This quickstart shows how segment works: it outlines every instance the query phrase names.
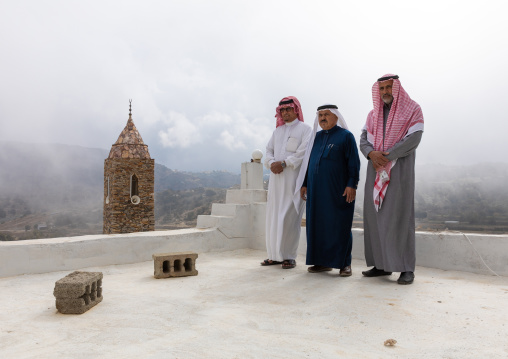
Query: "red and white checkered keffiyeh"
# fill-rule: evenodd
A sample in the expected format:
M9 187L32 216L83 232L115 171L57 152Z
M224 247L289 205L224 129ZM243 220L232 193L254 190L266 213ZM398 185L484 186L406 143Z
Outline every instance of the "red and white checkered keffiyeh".
M423 126L424 122L421 108L416 102L412 100L402 86L398 79L394 79L392 89L393 100L387 121L383 147L383 102L379 92L379 82L374 83L372 90L372 95L374 108L368 115L365 127L368 141L373 145L374 150L379 151L384 151L390 149L397 143L407 136L417 131L423 131ZM376 211L380 209L390 182L390 177L391 169L395 166L397 159L391 161L382 169L377 172L375 180L373 194ZM395 75L387 74L382 77L389 77Z
M290 107L294 108L296 115L297 113L298 119L302 122L304 122L301 106L297 98L293 96L289 96L284 98L279 102L281 102L291 100L293 100L293 103L280 105L276 108L276 127L278 127L285 124L284 120L282 118L280 111L281 108Z

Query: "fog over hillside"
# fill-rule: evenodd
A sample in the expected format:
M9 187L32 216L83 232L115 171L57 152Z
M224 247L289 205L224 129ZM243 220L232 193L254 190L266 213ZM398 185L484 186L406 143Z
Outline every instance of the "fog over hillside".
M107 150L56 144L30 144L15 142L0 142L0 196L16 196L22 198L30 203L32 212L82 208L87 208L102 202L103 171L103 162L108 154Z
M26 239L102 233L103 187L103 172L104 160L109 154L109 150L58 144L34 144L0 141L0 240ZM212 171L193 173L173 170L155 163L155 202L159 212L156 217L160 223L156 228L188 227L195 225L196 215L209 212L212 202L222 202L225 197L225 189L240 184L240 175L224 171ZM41 226L48 229L38 231Z
M33 211L43 211L47 210L85 208L92 206L102 208L103 194L103 171L104 161L109 154L109 150L57 144L31 144L15 142L0 142L0 196L18 196L29 202ZM184 190L203 187L228 188L240 183L240 176L226 171L212 171L196 173L176 171L156 163L155 168L155 191L174 190Z
M431 165L417 166L415 201L416 217L425 218L435 221L459 221L461 225L453 224L449 228L477 230L491 232L508 232L508 192L506 185L508 178L508 164L502 163L484 163L475 165L459 166Z
M0 142L0 230L30 230L42 223L51 223L56 226L80 229L79 234L101 233L103 197L103 163L108 154L108 150L57 144L31 144L15 142ZM418 229L427 230L451 229L500 233L508 231L508 192L504 184L508 181L508 164L498 163L486 163L463 166L417 164L416 173L415 211ZM193 226L197 215L209 213L211 203L225 201L225 189L240 184L240 175L223 171L211 171L194 173L177 171L156 163L155 176L156 228L171 228L178 225ZM365 166L363 161L355 211L355 226L362 226Z

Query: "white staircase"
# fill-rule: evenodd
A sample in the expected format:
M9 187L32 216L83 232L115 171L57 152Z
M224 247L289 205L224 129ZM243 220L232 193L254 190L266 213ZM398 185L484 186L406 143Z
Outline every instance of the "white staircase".
M242 163L242 189L238 190L228 190L226 194L226 203L213 203L210 215L199 215L197 219L197 224L196 228L201 229L212 228L216 228L229 238L252 238L260 235L264 235L267 194L266 190L262 189L262 166L259 162ZM261 176L261 180L257 177Z

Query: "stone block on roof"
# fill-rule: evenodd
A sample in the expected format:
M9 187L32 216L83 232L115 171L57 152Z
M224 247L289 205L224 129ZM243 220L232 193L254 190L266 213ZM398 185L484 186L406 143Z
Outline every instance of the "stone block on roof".
M56 307L59 312L63 314L81 314L85 312L102 301L102 284L103 274L100 272L87 272L75 271L57 281L53 293L56 298Z
M152 256L154 260L154 277L158 279L173 277L194 276L198 274L198 272L195 267L195 262L198 256L198 253L186 252L177 252L173 253L165 253L153 254Z

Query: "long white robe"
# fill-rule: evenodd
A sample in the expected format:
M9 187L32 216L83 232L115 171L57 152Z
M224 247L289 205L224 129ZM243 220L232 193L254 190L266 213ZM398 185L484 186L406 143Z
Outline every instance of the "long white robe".
M290 259L296 259L301 227L304 202L299 200L293 200L295 191L296 182L308 142L312 133L311 127L296 119L292 123L287 123L275 129L266 149L265 167L269 169L273 162L285 161L287 166L280 174L270 173L266 214L266 242L268 259L279 261Z

